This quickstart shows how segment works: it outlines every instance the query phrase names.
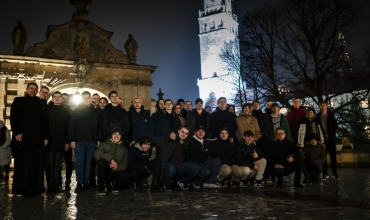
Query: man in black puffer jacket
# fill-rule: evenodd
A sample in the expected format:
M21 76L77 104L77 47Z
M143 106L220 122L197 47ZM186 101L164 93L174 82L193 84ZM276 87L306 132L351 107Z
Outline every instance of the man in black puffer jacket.
M221 96L218 100L218 109L210 115L210 119L211 137L217 137L219 130L223 127L225 127L229 129L230 133L230 137L234 138L237 130L237 124L235 119L235 115L227 110L226 98Z
M151 133L152 127L152 121L150 115L150 111L144 109L144 106L142 106L142 99L136 97L132 100L132 104L129 109L128 114L131 126L130 132L129 135L129 141L132 142L136 140L138 138L144 133L149 134L153 134Z

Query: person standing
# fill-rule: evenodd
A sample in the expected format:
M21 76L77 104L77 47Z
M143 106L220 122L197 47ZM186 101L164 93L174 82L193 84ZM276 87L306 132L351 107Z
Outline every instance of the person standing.
M91 95L88 91L84 91L81 96L82 96L82 103L77 108L73 110L68 126L68 135L71 142L70 147L75 150L76 161L75 161L77 184L76 192L81 192L85 189L83 187L87 188L89 184L91 165L94 154L95 148L99 146L102 139L103 141L103 135L99 111L92 106L91 105Z
M195 102L196 106L195 110L190 112L188 116L186 121L186 125L189 129L189 133L190 135L194 135L197 127L202 126L206 129L205 132L205 137L208 138L210 137L210 114L204 109L203 108L203 101L201 98L197 98Z
M48 129L47 108L46 104L37 97L38 85L32 81L26 88L26 97L16 97L11 105L10 120L14 142L14 149L13 153L15 158L12 194L21 194L26 197L33 197L45 191L44 186L44 148L48 143L49 138Z
M237 124L235 119L235 115L228 111L226 102L227 102L225 97L220 97L218 100L218 109L210 115L210 125L211 135L207 135L213 137L217 137L218 135L219 130L224 127L228 128L230 137L234 138L237 130Z
M131 127L129 135L129 139L130 143L131 143L141 136L141 135L145 133L149 134L151 133L152 121L150 116L150 112L149 110L145 110L143 105L142 104L142 99L137 97L131 101L131 105L128 112L128 116L130 121Z
M260 128L257 120L256 117L252 116L251 113L251 104L249 103L245 103L242 107L242 112L236 117L236 121L238 128L236 134L236 136L240 144L244 144L245 143L244 136L244 132L248 130L252 131L253 134L254 132L254 141L257 141L260 137Z
M11 142L10 132L5 125L4 121L0 119L0 180L4 178L4 181L8 181L9 177L10 166L11 160L11 150L10 146Z
M289 123L286 116L282 114L278 113L280 112L280 107L278 103L272 103L270 107L271 112L270 117L271 115L272 124L272 128L270 131L271 137L273 137L273 140L276 140L275 132L276 128L281 127L285 130L287 140L291 140L291 136L290 132Z
M66 175L65 186L65 190L70 190L71 188L70 186L71 182L71 178L73 170L72 157L72 148L71 150L70 146L68 150L63 152L64 159L66 167ZM67 93L63 93L62 96L62 105L65 110L71 115L72 111L71 107L69 104L69 96ZM62 179L63 178L59 179L62 180Z
M287 114L287 118L289 123L290 133L291 137L295 144L298 144L298 132L301 118L306 114L304 110L300 107L301 103L301 102L300 98L296 97L294 97L292 103L293 101L293 105L289 112Z
M67 151L69 148L67 132L69 117L68 113L61 104L62 102L62 95L58 90L52 94L52 101L48 105L48 125L50 137L50 140L45 148L46 164L45 168L48 186L47 192L50 193L55 192L59 192L60 190L59 186L62 181L60 179L61 167L63 152Z
M328 112L327 109L327 103L323 102L321 102L319 106L320 107L320 111L317 117L320 120L323 132L325 147L326 145L326 151L329 153L333 175L336 180L340 180L337 171L336 147L336 140L337 122L333 112ZM327 170L327 162L325 159L323 174L323 180L326 180L329 176Z

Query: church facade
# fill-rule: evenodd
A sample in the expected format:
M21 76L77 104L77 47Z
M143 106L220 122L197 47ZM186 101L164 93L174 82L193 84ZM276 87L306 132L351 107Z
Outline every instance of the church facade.
M219 58L220 53L224 43L237 39L238 35L238 27L237 16L233 13L231 0L204 0L204 11L199 11L199 32L201 67L201 78L198 79L199 95L203 100L214 108L214 101L210 100L221 97L226 97L229 101L233 102L236 92L234 84L233 85L234 80L223 63Z

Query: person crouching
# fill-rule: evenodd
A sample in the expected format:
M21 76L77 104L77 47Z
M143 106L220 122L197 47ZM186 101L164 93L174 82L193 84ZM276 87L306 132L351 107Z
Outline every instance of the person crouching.
M98 180L98 195L105 195L105 187L107 190L107 192L111 192L118 193L120 185L129 184L129 175L127 171L128 163L128 151L121 139L122 133L122 129L117 127L112 130L112 134L110 138L106 141L102 142L95 152L94 157L97 162L96 168Z
M319 182L320 180L320 175L323 171L323 167L326 160L326 151L324 147L321 143L318 142L319 137L315 134L311 134L310 140L309 144L305 147L304 148L304 157L305 155L303 171L305 175L305 180L303 181L309 184L310 180L314 182Z

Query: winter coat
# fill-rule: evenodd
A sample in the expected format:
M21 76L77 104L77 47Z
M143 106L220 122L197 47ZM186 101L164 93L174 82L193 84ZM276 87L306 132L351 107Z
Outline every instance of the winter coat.
M184 152L183 152L185 156L189 154L188 152L189 148L189 141L187 140L182 144L181 144L179 139L175 139L177 140L171 140L168 143L164 144L159 155L159 158L161 162L161 170L163 171L165 166L171 159L175 149L177 147L180 145L182 145L184 149ZM163 180L163 172L161 172L160 177L161 180Z
M221 128L225 127L229 129L229 135L234 138L238 127L235 119L235 115L227 110L224 110L218 109L210 115L210 121L211 137L217 137L218 133Z
M194 136L190 138L189 145L189 149L187 159L188 157L188 162L192 162L198 164L202 164L208 160L209 153L210 149L210 141L203 139L203 143L198 139L197 139L195 135Z
M217 138L217 140L211 142L210 152L209 153L212 158L220 158L221 160L221 164L226 164L230 166L234 165L235 163L235 154L236 148L235 143L231 143L229 138L225 140L223 140L219 138Z
M46 148L45 147L46 150L57 151L64 151L65 147L66 146L64 145L69 143L68 132L69 113L67 111L62 105L57 106L52 102L50 102L48 106L48 125L50 137L50 139Z
M317 129L317 134L321 143L324 143L324 137L322 131L321 123L314 114L314 118L312 119L311 120L306 117L302 117L300 124L300 126L298 132L298 143L302 145L303 146L308 142L310 141L311 133L311 124L313 121L316 125Z
M153 122L153 131L154 137L160 137L165 138L166 141L169 141L171 132L175 132L175 120L177 116L172 112L171 114L169 113L165 110L163 110L152 116Z
M264 155L263 154L257 146L253 143L249 146L245 144L241 145L238 145L236 149L235 155L236 159L236 165L241 166L246 166L252 169L253 167L254 169L254 162L263 158L264 158ZM252 155L254 152L255 150L258 155L258 158L253 158Z
M189 113L186 121L186 125L189 129L189 135L191 135L191 136L195 134L196 127L201 125L206 129L205 132L205 137L210 137L210 114L203 109L202 110L201 114L199 115L198 111L195 109Z
M130 121L131 127L129 134L129 142L134 141L138 138L143 134L145 133L151 135L152 124L152 120L150 116L150 112L149 111L144 109L144 106L141 106L141 111L137 114L135 107L131 106L128 112L128 116ZM135 115L136 115L142 118L139 122L135 121Z
M285 139L290 140L292 139L291 136L290 130L289 123L286 116L282 114L279 114L280 119L280 123L278 127L282 127L283 128L286 135ZM273 137L273 141L276 140L276 136L275 135L276 131L273 129L274 127L273 125L271 130L270 134L271 132L271 137ZM273 116L271 115L270 116L272 121ZM272 122L273 124L273 121Z
M325 149L323 145L319 143L318 142L316 146L313 146L310 144L305 147L304 148L303 154L307 160L314 161L315 164L324 164L326 160L327 154Z
M98 160L103 159L108 163L110 163L113 158L117 164L117 169L112 171L114 172L121 171L125 171L128 167L128 151L126 147L124 145L122 141L117 142L119 143L115 143L110 139L108 139L100 144L100 146L95 150L94 157L95 161L100 161Z
M270 132L272 128L272 122L270 116L262 112L262 110L252 110L252 115L257 118L258 123L260 130L260 134L266 139L270 141L273 141Z
M257 120L256 117L255 117L251 115L247 115L243 113L240 114L240 115L236 117L236 121L238 128L236 134L236 136L241 143L244 143L243 137L245 131L250 130L254 133L254 141L257 141L260 137L260 128Z
M150 161L154 160L156 157L156 152L154 148L150 147L148 151L144 152L138 142L137 144L136 142L135 146L130 148L129 153L128 164L128 168L130 171L136 170L140 172L140 173L145 172Z
M95 142L103 140L103 133L101 123L99 110L98 110L91 106L80 105L78 108L74 109L70 117L68 125L68 136L71 142L73 141L78 142L83 142L81 141L90 142Z
M289 125L291 136L292 140L293 138L294 143L298 143L298 132L301 118L306 114L304 110L301 108L295 108L293 106L287 114L287 118Z
M11 162L11 146L10 148L11 141L10 132L7 128L4 123L4 121L0 120L0 166L5 165L9 165Z
M288 162L287 159L289 155L293 157L295 161L303 159L302 158L302 154L292 141L286 139L282 141L278 140L274 141L271 145L271 160L273 167L277 164L279 164L283 166L284 167L288 166Z
M131 127L130 121L128 116L127 111L119 106L113 106L111 103L107 105L106 106L103 111L102 122L103 129L104 133L104 139L108 139L111 135L111 131L114 129L112 128L118 127L122 129L122 132L121 139L124 143L126 146L129 137L128 137Z
M333 112L327 112L328 117L327 118L327 131L324 131L323 125L321 119L321 112L319 112L319 114L317 116L318 120L320 120L320 123L323 129L323 133L325 134L326 132L328 135L329 140L335 140L337 139L336 134L337 128L338 130L337 121Z

